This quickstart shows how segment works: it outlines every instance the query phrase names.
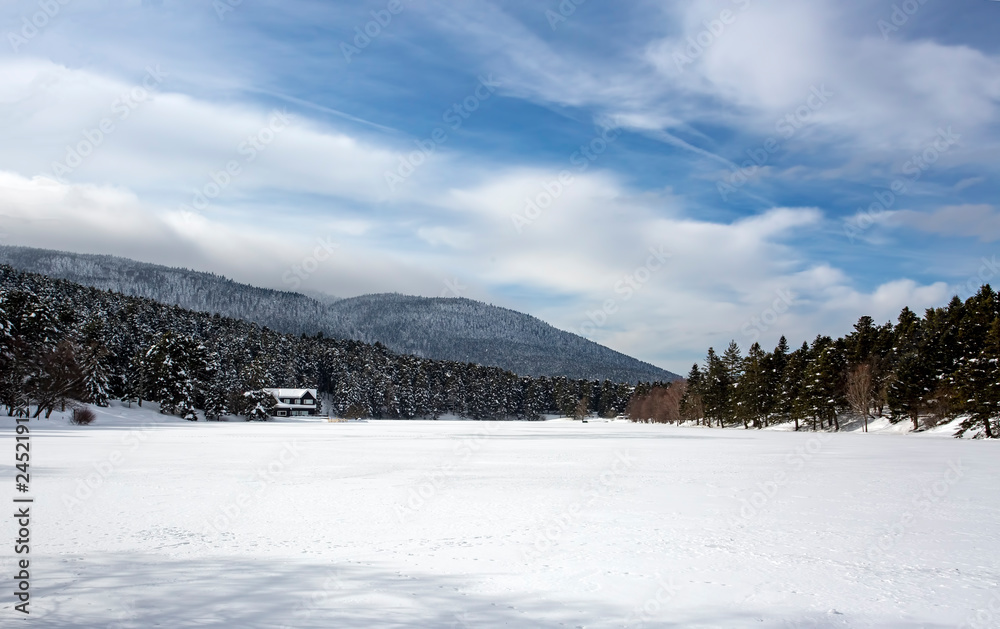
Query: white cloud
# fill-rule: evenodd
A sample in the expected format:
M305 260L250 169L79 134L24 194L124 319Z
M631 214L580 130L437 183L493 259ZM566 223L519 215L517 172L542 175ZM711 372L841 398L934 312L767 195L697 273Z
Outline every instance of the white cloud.
M173 91L168 65L159 69L167 76L143 97L142 75L132 85L87 71L70 69L45 61L0 58L0 72L6 79L0 87L0 102L17 125L4 125L0 153L0 168L29 176L44 174L55 177L53 163L67 164L67 156L74 151L92 152L65 176L66 180L100 182L160 194L164 201L191 203L195 193L213 184L212 174L224 171L228 163L235 163L239 171L213 200L217 206L265 190L328 195L368 203L382 201L389 196L382 173L395 166L397 155L393 150L293 116L287 124L271 110L242 105L208 103ZM103 120L109 132L99 132Z
M455 249L464 249L469 247L472 239L472 235L447 227L438 226L434 227L422 227L417 230L417 235L424 241L433 246L439 246L443 245Z
M42 177L26 178L18 174L0 171L0 228L4 243L89 253L103 253L129 257L144 261L221 273L240 281L281 289L291 289L288 272L312 255L322 262L302 283L303 287L345 296L373 292L402 291L431 293L439 290L440 281L433 268L415 268L403 256L351 236L352 223L339 230L336 222L329 226L299 214L268 225L249 220L244 216L216 217L159 207L122 188L89 184L64 184ZM337 245L331 252L322 247L324 243Z
M930 212L921 212L909 210L894 212L892 216L892 222L933 234L947 236L975 237L984 242L994 242L1000 239L1000 212L994 206L986 204L967 204L965 205L946 206Z

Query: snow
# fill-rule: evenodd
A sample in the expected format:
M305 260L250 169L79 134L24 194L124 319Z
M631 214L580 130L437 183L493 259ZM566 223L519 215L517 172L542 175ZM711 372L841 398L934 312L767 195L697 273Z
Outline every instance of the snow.
M803 433L685 428L615 422L382 421L333 423L308 418L259 423L193 423L115 404L88 427L69 426L64 414L32 422L32 621L38 627L348 627L923 627L1000 626L1000 499L996 442L951 439L943 432L920 435ZM15 522L7 516L0 525L0 574L13 575ZM16 616L9 575L0 603L0 626ZM0 463L13 495L13 447ZM12 445L12 419L1 418L2 440Z
M317 389L303 389L281 388L265 388L264 391L270 393L278 398L293 398L298 399L304 397L307 393L311 395L315 398L317 397Z
M954 437L966 416L961 416L929 428L923 428L919 431L914 431L911 421L907 418L902 419L894 423L887 416L871 418L868 420L867 429L869 433L902 435L909 434L916 436ZM840 433L859 433L864 432L864 423L860 416L852 418L839 417L841 428ZM790 421L769 426L762 430L775 431L795 431L795 423ZM970 438L980 431L974 430L965 432L964 436ZM801 429L807 429L809 425L808 421L804 421L800 423ZM921 418L922 423L926 418Z

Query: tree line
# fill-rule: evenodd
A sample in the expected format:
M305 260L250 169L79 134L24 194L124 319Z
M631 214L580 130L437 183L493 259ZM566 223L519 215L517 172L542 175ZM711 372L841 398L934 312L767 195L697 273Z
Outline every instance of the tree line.
M540 419L544 414L613 416L623 413L636 388L632 384L558 377L524 377L503 369L462 362L435 360L393 353L381 344L323 337L285 334L241 320L190 310L16 270L0 265L0 402L11 416L48 416L54 411L79 402L105 406L113 399L130 403L157 402L161 411L191 420L239 414L249 419L266 419L272 399L260 389L273 387L315 388L332 403L328 410L340 416L383 418L437 418L447 413L476 419Z
M848 335L836 339L821 335L792 351L783 335L774 350L766 352L755 342L744 355L734 341L720 355L710 347L703 365L693 364L685 382L638 392L630 404L629 412L635 420L669 422L689 421L706 426L760 428L777 423L793 422L795 428L840 430L842 418L850 417L862 422L865 430L873 417L886 417L893 421L911 421L914 431L963 416L958 435L973 429L986 438L998 437L1000 413L1000 299L988 284L964 302L955 296L946 307L927 309L922 318L908 308L902 310L895 324L888 322L877 326L870 316L862 316Z

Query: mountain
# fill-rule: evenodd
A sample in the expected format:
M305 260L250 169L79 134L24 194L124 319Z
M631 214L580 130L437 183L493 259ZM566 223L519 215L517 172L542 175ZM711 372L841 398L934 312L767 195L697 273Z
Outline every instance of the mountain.
M113 256L70 253L24 247L0 246L0 262L18 269L195 310L248 320L281 332L312 335L321 332L326 336L381 343L394 352L442 360L460 361L500 367L526 376L564 376L575 379L610 380L618 382L673 381L679 376L573 334L561 331L530 315L464 298L429 298L390 294L380 294L341 299L260 288L240 283L215 274L150 264Z

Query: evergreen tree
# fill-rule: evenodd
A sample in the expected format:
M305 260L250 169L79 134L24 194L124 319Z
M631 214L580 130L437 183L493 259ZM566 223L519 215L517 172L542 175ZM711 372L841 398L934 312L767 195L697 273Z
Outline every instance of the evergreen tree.
M926 346L924 339L924 331L921 320L908 308L904 307L898 319L898 323L895 329L894 358L894 369L887 388L887 400L895 419L901 416L909 417L915 430L919 428L919 416L932 390L934 379L929 361L923 352Z
M96 340L92 340L89 344L84 346L80 360L83 382L84 401L106 408L109 404L110 392L110 381L108 361L109 351Z
M800 422L808 417L808 401L804 393L807 371L811 360L808 344L804 342L802 346L790 354L783 373L782 384L776 406L778 412L794 421L796 431L800 430Z
M247 400L245 407L244 415L247 421L267 421L271 418L273 409L277 405L273 395L265 391L258 389L246 393L245 396Z
M854 331L846 337L847 357L849 364L856 365L867 362L870 356L875 352L878 339L878 329L874 324L872 317L866 315L861 317L854 327Z
M984 437L991 438L998 436L997 421L1000 416L1000 316L993 320L979 355L974 358L963 359L959 372L959 381L963 383L961 389L965 399L965 408L969 416L961 425L960 433L975 428L982 428Z
M723 361L715 352L713 348L709 348L706 360L704 383L704 391L702 397L705 415L709 422L714 419L719 427L724 427L726 422L731 415L732 399L732 382L730 378L731 371Z
M0 287L0 402L7 407L8 415L15 416L21 416L21 410L26 406L22 404L22 386L13 339L14 324L8 312L8 292Z
M784 404L783 393L784 375L789 359L789 346L785 337L781 336L778 343L772 352L765 356L764 368L767 389L769 393L769 398L765 418L765 426L774 421L782 422L789 419L790 415Z
M915 350L910 350L900 356L897 360L893 375L888 387L887 401L895 417L906 416L911 420L914 430L919 429L919 415L931 391L932 377L919 351Z
M703 399L705 384L705 380L702 372L697 363L694 363L687 377L687 386L685 392L680 401L680 414L682 419L688 421L694 420L698 425L705 416Z
M895 331L892 323L888 322L877 328L875 353L870 357L872 373L873 401L875 413L878 417L882 417L887 403L888 389L891 379L894 353Z
M817 336L809 350L810 357L800 393L800 409L822 428L826 425L839 429L838 411L846 406L843 395L843 380L845 367L842 349L828 336Z
M763 428L772 404L773 389L771 380L768 373L768 359L759 344L755 342L748 351L747 357L743 361L742 374L735 389L737 417L743 422L745 429L751 425L756 428Z
M216 359L210 365L203 391L204 400L203 405L206 421L217 421L231 412L230 406L234 388L232 380L220 367Z
M195 339L169 331L162 334L147 351L142 361L144 393L143 397L158 402L162 413L177 413L188 419L192 419L196 396L205 385L210 365L207 349Z
M44 410L48 417L53 409L48 405L61 398L72 389L71 383L65 380L72 370L72 347L68 344L57 350L58 345L64 334L61 323L63 319L54 307L55 301L47 287L40 287L40 291L28 289L7 292L5 308L7 315L7 358L3 375L2 395L9 414L15 416L28 416L30 404L34 401L37 406L36 417Z

